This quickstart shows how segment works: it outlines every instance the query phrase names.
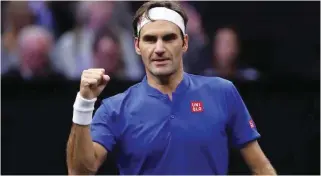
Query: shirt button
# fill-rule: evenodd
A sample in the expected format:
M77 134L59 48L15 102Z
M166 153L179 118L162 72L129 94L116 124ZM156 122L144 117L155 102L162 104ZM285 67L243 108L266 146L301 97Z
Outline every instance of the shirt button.
M171 115L170 118L173 119L176 117L173 115Z

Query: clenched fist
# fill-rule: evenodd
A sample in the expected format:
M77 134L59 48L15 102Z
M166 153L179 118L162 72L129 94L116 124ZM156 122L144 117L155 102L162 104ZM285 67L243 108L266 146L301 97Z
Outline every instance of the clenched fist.
M103 90L109 81L110 79L111 78L107 75L105 75L105 70L103 69L87 69L89 70L84 70L81 77L80 90L80 95L84 98L90 100L95 98L99 96L99 95Z

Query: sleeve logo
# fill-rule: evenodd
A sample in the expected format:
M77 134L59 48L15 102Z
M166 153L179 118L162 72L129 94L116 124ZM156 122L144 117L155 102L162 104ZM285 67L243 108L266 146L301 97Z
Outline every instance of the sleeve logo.
M251 120L253 119L249 120L249 123L251 128L255 128L255 124L253 120Z

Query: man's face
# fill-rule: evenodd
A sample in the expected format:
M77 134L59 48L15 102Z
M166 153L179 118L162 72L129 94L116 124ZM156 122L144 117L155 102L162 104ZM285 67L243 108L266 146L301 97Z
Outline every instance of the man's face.
M188 38L186 34L184 38L184 43L181 37L181 33L179 27L172 23L167 21L159 20L147 24L141 29L139 39L135 39L135 48L137 53L142 56L142 59L145 66L146 71L150 73L155 76L167 76L171 75L183 67L182 59L183 53L187 51L188 45Z

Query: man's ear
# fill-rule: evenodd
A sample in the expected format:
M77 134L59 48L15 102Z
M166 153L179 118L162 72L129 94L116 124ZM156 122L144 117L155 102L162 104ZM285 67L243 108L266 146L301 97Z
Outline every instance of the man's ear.
M184 37L183 41L184 39L183 52L186 52L188 49L188 42L189 38L187 34L186 35L185 33Z
M135 37L134 43L135 47L135 50L138 55L141 55L141 52L139 46L139 38L137 37Z

